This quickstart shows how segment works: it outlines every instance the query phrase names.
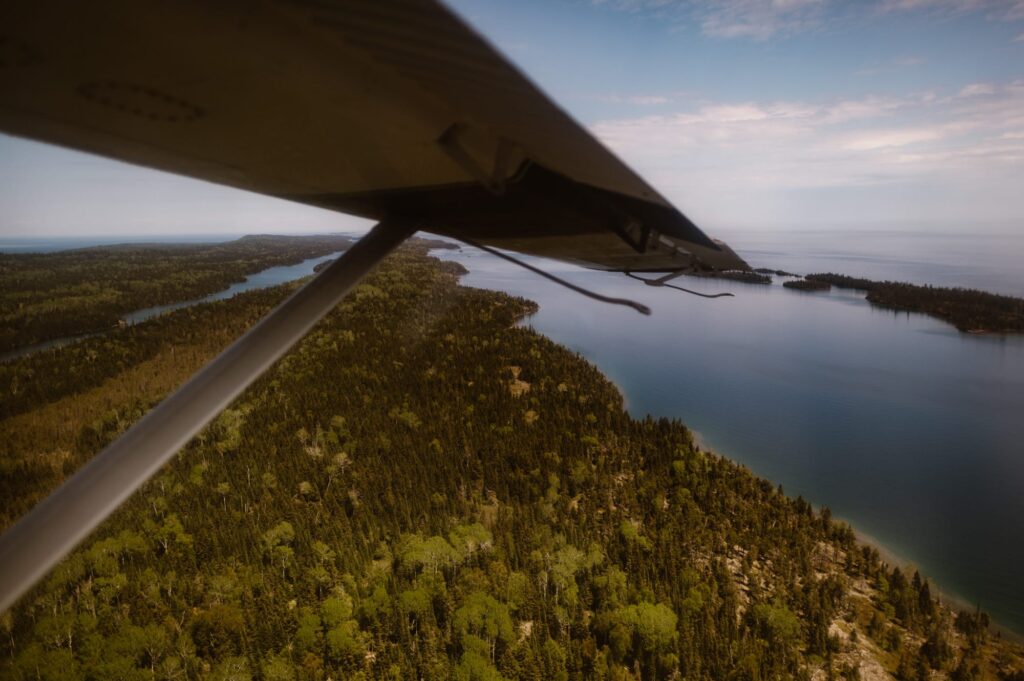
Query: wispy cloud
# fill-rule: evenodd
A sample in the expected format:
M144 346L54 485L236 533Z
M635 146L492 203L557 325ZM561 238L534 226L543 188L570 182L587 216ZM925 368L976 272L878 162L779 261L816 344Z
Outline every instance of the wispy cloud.
M697 12L703 34L724 38L749 38L764 40L780 34L785 35L810 30L820 25L826 4L821 0L726 0L722 2L699 3Z
M941 15L954 16L980 11L988 13L995 19L1002 19L1011 21L1024 19L1024 0L882 0L878 6L883 11L925 11Z
M753 196L758 191L780 191L886 185L934 180L938 176L975 182L1003 183L1024 176L1024 81L1002 84L973 84L943 95L922 94L905 97L871 97L822 103L794 101L725 103L711 102L670 114L602 121L591 128L595 134L667 193L681 199L701 190L703 196Z
M863 76L876 75L880 73L916 67L925 64L926 60L922 57L910 55L895 58L890 60L865 67L856 71L854 75Z
M761 41L825 28L856 16L874 16L892 13L915 13L949 17L980 12L994 20L1005 21L1024 20L1024 0L878 0L861 2L839 3L829 0L591 0L596 4L636 13L643 12L655 14L675 26L697 26L704 35L723 39L743 38Z
M972 83L963 87L956 97L965 98L992 95L996 93L996 86L991 83Z
M656 106L670 103L674 98L667 95L627 95L611 94L601 96L597 98L600 101L611 104L626 104L638 106Z
M748 38L756 40L765 40L777 35L788 35L811 29L819 25L827 6L826 0L591 0L595 4L635 13L650 13L665 19L671 26L697 25L704 35L722 38Z

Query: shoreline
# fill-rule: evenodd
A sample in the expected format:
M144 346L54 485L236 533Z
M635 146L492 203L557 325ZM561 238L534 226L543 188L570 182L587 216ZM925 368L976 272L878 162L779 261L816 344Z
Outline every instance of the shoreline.
M909 574L916 570L922 573L922 578L928 581L934 598L942 605L955 613L961 611L973 612L978 606L972 603L968 599L945 588L912 560L900 554L873 536L858 528L854 522L842 516L834 515L833 519L850 527L858 544L867 546L877 551L882 562L892 567L897 567ZM982 609L990 618L989 631L1015 643L1024 644L1024 632L1020 632L996 620L994 616ZM779 484L753 471L748 466L709 446L705 438L697 431L687 426L694 438L694 443L702 450L724 458L748 469L755 476L767 480L773 484ZM820 509L822 505L807 501L813 506Z
M858 529L854 523L840 515L833 518L851 527L858 544L869 546L877 551L882 561L892 567L898 567L905 572L917 570L922 573L922 578L927 579L932 589L934 599L955 614L960 611L973 612L977 606L964 597L953 593L943 587L922 568L909 559L901 555L872 536ZM687 425L684 419L680 419L692 435L694 442L700 449L722 457L749 470L752 474L776 486L780 484L756 472L747 465L709 446L706 439L701 433ZM989 630L991 634L1019 644L1024 644L1024 631L1020 632L996 620L994 615L983 610L990 618ZM580 352L589 364L593 365L621 396L624 410L634 419L643 418L649 414L638 415L631 412L626 395L622 388L592 361ZM528 326L533 331L564 347L568 347L537 330L528 322L533 315L527 315L517 322L517 326ZM434 249L429 249L428 256L450 262L455 261L441 256ZM460 275L459 286L468 286L460 281L466 275ZM807 501L819 509L822 505ZM990 336L995 334L975 334L979 336ZM437 249L451 253L451 249ZM484 289L505 292L500 289ZM464 267L468 268L464 263L460 263Z
M892 567L898 567L905 572L912 570L922 571L922 568L910 560L900 555L872 536L860 530L851 522L836 515L835 519L848 525L853 531L857 542L877 550L882 561ZM973 612L978 606L969 602L969 600L944 588L926 573L922 572L922 578L928 581L934 598L942 605L955 613L962 611ZM982 607L981 611L989 616L989 630L991 634L997 634L1004 639L1020 644L1024 644L1024 633L1017 631L998 621Z
M842 516L834 515L833 519L850 527L858 544L867 546L877 551L882 562L892 567L898 567L909 575L913 571L922 572L922 578L928 581L934 598L942 605L955 613L961 611L973 611L979 606L971 603L968 599L945 588L913 561L900 554L873 536L858 528L854 522ZM996 620L993 615L982 609L990 618L989 631L1015 643L1024 644L1024 632L1020 632ZM767 480L773 484L778 484L759 474L725 454L710 447L702 434L687 426L693 436L695 444L702 450L724 458L748 469L755 476ZM808 501L811 505L821 509L821 505Z

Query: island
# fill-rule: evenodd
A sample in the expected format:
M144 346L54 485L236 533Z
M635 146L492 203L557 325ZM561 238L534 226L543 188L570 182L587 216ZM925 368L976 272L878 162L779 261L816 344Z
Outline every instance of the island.
M1024 671L1022 647L992 633L985 613L946 606L925 576L887 563L847 525L721 456L704 451L680 421L630 417L615 386L583 357L516 323L537 308L528 300L458 285L463 268L428 257L428 247L413 241L392 255L332 313L2 619L5 633L4 678L415 679L859 679L896 678L1021 679ZM295 282L173 312L124 330L0 365L0 524L7 526L298 286Z
M784 287L797 290L808 291L827 291L831 289L831 285L827 282L808 279L795 279L783 283Z
M727 270L723 271L699 271L687 272L688 276L711 279L722 279L750 284L771 284L773 280L769 275L757 271L735 270Z
M877 306L893 310L924 313L943 320L955 326L960 331L970 333L1024 333L1024 299L969 289L931 286L889 281L876 281L831 273L806 274L805 280L812 282L818 282L841 288L865 291L867 300Z

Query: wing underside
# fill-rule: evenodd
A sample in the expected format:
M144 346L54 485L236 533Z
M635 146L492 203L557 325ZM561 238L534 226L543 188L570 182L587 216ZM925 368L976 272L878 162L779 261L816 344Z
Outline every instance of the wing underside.
M0 15L0 130L234 187L376 219L404 219L427 231L604 269L659 271L690 267L732 269L746 266L731 250L706 235L575 122L461 20L434 0L154 1L100 0L93 2L4 3Z
M341 300L366 273L416 229L608 270L677 272L691 268L747 268L727 246L712 240L580 127L458 18L433 0L152 0L98 0L87 2L0 3L0 127L3 131L205 180L379 220L370 232L92 460L0 538L0 610L7 608Z

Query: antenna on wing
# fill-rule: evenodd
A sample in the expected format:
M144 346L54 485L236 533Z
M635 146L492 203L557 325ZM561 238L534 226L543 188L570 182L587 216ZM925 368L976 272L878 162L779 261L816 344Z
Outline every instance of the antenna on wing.
M682 292L701 297L713 299L723 297L734 297L734 294L726 292L714 294L706 294L679 286L667 283L668 281L684 274L690 270L677 270L661 277L654 279L647 279L636 275L629 271L624 271L624 274L629 277L643 282L648 285L654 287L668 287Z
M644 315L651 315L650 307L628 299L611 297L588 290L574 284L498 250L465 238L460 238L464 243L511 262L580 294L601 302L630 307Z

